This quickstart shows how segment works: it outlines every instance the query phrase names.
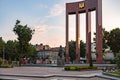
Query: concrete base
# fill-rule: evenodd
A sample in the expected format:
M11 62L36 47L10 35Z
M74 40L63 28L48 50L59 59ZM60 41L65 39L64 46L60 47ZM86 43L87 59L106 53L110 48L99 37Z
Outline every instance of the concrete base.
M64 66L65 64L65 59L62 59L58 58L57 61L57 66Z

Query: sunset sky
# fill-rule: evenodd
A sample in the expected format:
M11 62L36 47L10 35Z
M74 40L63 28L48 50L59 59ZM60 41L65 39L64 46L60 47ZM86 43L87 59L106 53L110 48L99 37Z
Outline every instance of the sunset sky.
M27 24L29 28L35 29L35 32L30 43L35 44L39 44L41 43L51 45L49 46L53 47L61 45L65 46L65 3L67 3L77 1L82 1L80 0L0 0L0 37L2 37L4 41L13 40L17 40L17 36L14 34L12 30L13 30L15 23L17 19L20 20L22 25L23 25ZM120 29L120 0L103 0L103 28L104 28L108 31L117 27L119 27ZM70 36L69 40L75 40L75 15L71 15L69 21L70 19L69 26L70 24L70 29L69 34L70 32ZM80 34L81 40L85 41L85 14L81 14L80 18L81 20L80 24L81 23L80 27L81 35ZM95 12L92 12L92 32L94 32L95 32ZM93 33L92 33L92 37L93 37Z

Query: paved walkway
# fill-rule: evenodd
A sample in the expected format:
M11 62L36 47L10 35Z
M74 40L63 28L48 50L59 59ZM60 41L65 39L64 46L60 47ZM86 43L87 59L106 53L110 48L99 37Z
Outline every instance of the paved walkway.
M55 77L64 77L71 78L69 77L73 78L94 78L103 77L110 78L104 75L102 75L102 71L101 70L95 71L64 71L64 69L59 67L16 67L14 68L0 68L0 76L9 76L24 77L39 78L41 78L40 80L42 80L42 78L45 78L44 80L52 80L54 76ZM107 79L96 79L99 80L109 80ZM119 80L119 79L111 77L115 80ZM47 78L51 78L52 76L52 79L47 79ZM95 79L90 79L93 80L97 80ZM63 78L62 80L64 80ZM68 80L70 80L69 78ZM86 80L88 79L84 79Z
M76 75L74 76L81 75L88 75L89 76L95 74L101 74L102 71L81 71L83 72L77 71L64 71L64 69L62 68L48 67L17 67L13 68L0 68L0 74L5 74L12 75L10 74L17 75L34 75L32 76L36 75L34 76L39 75L39 76L42 75L40 76L49 75L59 75L57 74L62 75L74 75L72 76Z

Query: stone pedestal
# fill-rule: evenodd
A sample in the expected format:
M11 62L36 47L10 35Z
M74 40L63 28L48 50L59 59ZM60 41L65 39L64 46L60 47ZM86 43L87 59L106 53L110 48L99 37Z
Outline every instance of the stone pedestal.
M57 65L60 66L64 66L65 62L65 59L63 58L58 57L57 61Z

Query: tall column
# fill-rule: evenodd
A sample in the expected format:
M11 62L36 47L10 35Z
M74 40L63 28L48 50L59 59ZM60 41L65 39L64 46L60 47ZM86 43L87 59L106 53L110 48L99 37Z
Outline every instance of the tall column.
M76 63L79 64L80 62L80 26L79 13L77 11L76 16Z
M69 38L69 15L70 14L66 13L66 63L69 64L69 46L68 42Z
M102 48L102 0L97 0L97 3L98 5L96 9L96 49L97 59L97 63L102 63L103 61Z
M91 62L90 61L91 55L91 12L88 12L88 9L86 12L86 51L87 59L87 63Z

